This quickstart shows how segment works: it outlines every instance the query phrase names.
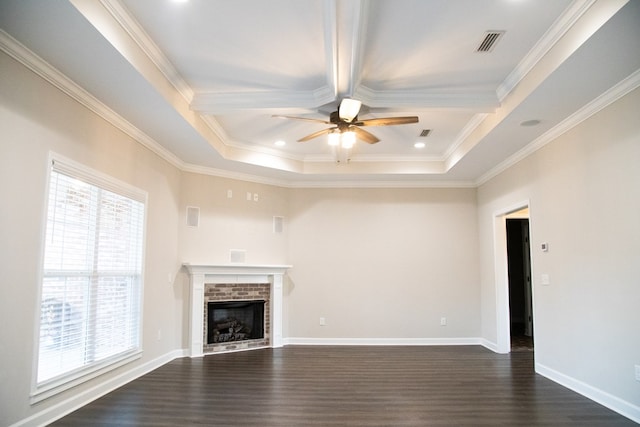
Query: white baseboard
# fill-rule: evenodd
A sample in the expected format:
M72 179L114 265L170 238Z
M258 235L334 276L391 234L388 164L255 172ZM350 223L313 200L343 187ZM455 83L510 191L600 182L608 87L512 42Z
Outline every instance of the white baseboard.
M578 380L561 373L539 363L535 363L535 372L559 384L584 396L626 417L635 422L640 424L640 407L610 394Z
M496 353L500 353L498 350L498 345L495 343L482 338L480 344L481 345L486 348Z
M364 346L368 345L375 346L422 346L455 345L481 345L481 338L316 338L294 337L290 337L283 340L284 345L333 345L356 346L360 345Z
M61 402L46 408L10 426L11 427L34 427L45 426L86 405L95 400L141 376L146 374L175 359L187 356L187 350L175 350L143 364L137 366L115 377L109 379L95 386L68 398Z

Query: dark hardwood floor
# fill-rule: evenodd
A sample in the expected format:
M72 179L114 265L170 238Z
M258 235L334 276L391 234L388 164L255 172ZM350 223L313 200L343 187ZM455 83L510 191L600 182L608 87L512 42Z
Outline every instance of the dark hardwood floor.
M59 420L54 426L180 426L197 425L220 426L582 426L630 426L636 423L533 372L533 352L516 352L502 356L478 346L424 347L397 347L289 346L281 349L265 349L196 358L177 359Z

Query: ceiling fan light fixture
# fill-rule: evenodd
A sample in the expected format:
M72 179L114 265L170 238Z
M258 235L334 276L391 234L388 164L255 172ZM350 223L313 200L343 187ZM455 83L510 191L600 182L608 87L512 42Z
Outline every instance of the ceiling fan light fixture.
M338 132L332 132L328 134L328 145L331 146L339 146L340 144L340 133Z
M339 117L343 120L350 123L356 118L360 110L361 106L361 101L356 100L347 98L342 100L339 107Z
M349 149L353 147L356 141L356 136L354 132L350 131L345 131L347 132L342 133L340 139L342 148L347 149Z

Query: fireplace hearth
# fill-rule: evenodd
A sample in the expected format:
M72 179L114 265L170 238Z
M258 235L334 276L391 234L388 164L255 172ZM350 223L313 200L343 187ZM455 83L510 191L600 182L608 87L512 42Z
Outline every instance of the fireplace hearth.
M214 344L248 340L260 339L264 338L264 316L265 300L259 300L257 301L239 301L217 302L208 302L207 319L207 344Z

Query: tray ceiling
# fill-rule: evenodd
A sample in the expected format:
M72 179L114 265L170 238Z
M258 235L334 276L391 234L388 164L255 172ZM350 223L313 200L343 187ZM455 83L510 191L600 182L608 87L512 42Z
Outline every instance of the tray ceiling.
M123 128L182 169L290 186L357 185L476 185L554 136L562 132L637 85L640 56L640 2L608 0L284 0L266 1L77 0L54 2L11 0L0 4L2 48L38 68L47 63L60 75L47 71L50 79L69 78L80 98L89 98ZM381 140L376 144L356 143L349 163L337 164L325 135L300 144L297 139L327 126L318 122L273 118L275 114L326 120L344 97L363 101L359 119L418 115L420 123L366 128ZM488 52L477 52L486 34L497 33L497 41Z

